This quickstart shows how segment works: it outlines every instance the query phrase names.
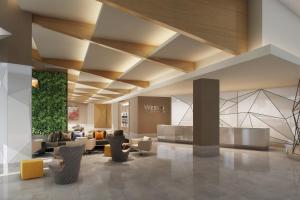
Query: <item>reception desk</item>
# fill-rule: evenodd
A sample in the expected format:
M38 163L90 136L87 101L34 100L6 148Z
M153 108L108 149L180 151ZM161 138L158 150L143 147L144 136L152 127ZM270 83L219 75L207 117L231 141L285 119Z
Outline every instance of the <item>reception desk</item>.
M191 126L185 126L167 125L158 125L157 128L157 135L158 141L167 142L183 143L192 144L193 142L193 127Z
M268 150L269 146L270 136L270 132L269 128L234 128L220 127L220 145L221 147L242 148L250 149L263 150Z
M269 128L234 128L220 127L220 147L239 148L249 149L264 150L268 150L269 146L270 136ZM158 141L165 142L184 143L189 144L193 143L193 126L186 126L164 125L157 125L157 135Z

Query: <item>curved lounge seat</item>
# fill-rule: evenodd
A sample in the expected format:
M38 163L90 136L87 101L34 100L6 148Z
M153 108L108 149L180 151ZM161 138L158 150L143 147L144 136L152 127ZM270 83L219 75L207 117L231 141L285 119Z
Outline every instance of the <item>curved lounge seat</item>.
M143 151L149 151L147 152L151 151L152 145L152 141L150 137L146 137L146 135L144 138L132 139L130 140L131 146L133 149L137 150L142 154Z
M119 130L116 130L113 135L107 135L107 138L110 144L112 155L112 160L116 162L123 162L127 161L130 149L130 148L123 150L122 146L123 142L124 144L125 138L123 134L123 131Z
M50 162L49 167L54 178L55 183L58 184L69 184L77 181L79 175L81 160L83 154L85 149L84 145L79 145L81 146L76 145L78 146L63 146L59 147L58 152L62 158L61 163L60 161L56 162L55 163L56 158L51 164Z

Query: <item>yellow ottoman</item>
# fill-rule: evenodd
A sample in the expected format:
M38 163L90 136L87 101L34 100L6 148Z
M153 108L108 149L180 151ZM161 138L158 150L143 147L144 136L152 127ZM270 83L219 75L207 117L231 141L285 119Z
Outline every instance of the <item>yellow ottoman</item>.
M112 157L111 156L111 149L109 144L108 144L104 146L104 156Z
M44 175L43 170L43 160L41 159L35 159L31 160L22 160L20 163L20 167L21 179L25 180L30 179L42 177Z

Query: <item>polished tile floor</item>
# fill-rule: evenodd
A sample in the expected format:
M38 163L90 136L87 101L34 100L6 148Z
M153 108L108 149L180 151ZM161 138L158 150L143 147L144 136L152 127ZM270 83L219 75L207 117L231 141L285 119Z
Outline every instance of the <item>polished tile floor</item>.
M50 175L49 171L46 170L46 176L42 178L26 181L19 181L19 174L12 174L8 176L0 176L0 199L26 200L27 199L50 199L57 200L80 199L84 200L95 199L99 200L103 199L108 200L112 199L117 200L165 200L170 199L174 200L181 199L179 200L199 199L203 200L210 199L220 199L241 200L245 199L258 200L262 199L279 200L300 200L300 162L292 160L286 157L285 153L279 149L273 149L268 152L263 152L246 150L222 149L220 157L210 158L198 158L192 156L192 145L185 145L162 143L156 143L153 149L154 153L141 156L137 153L131 153L129 161L121 164L112 162L110 158L104 157L100 154L87 155L83 157L79 181L77 183L69 185L55 185Z

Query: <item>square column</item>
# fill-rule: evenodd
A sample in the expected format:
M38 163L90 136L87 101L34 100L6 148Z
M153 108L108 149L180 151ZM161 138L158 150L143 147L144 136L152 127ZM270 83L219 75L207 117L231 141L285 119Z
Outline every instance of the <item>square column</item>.
M7 64L0 63L0 165L4 165L7 164L7 150L6 146L7 140L7 92L8 94L7 83L8 71Z
M20 160L32 158L31 145L32 136L31 131L31 89L32 71L30 66L21 65L6 63L0 63L0 165L6 166L11 163L18 163Z
M193 152L194 156L206 157L217 156L219 155L219 80L205 79L193 80Z

